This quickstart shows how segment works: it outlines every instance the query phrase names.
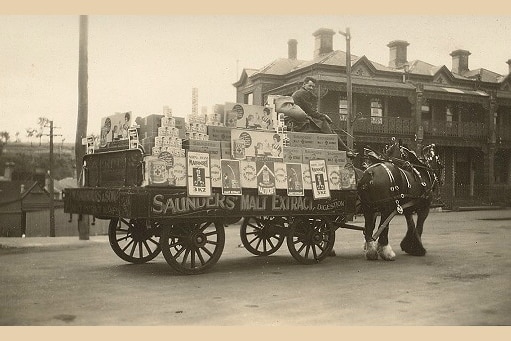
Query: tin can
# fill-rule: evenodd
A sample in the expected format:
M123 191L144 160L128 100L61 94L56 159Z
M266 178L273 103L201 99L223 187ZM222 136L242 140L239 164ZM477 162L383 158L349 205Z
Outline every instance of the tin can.
M150 174L149 183L152 184L162 184L166 182L167 180L167 171L166 162L162 160L152 160L150 163L150 167L149 176Z
M246 158L245 151L245 140L243 139L236 139L238 140L233 140L233 144L232 148L233 158L236 159L241 160Z

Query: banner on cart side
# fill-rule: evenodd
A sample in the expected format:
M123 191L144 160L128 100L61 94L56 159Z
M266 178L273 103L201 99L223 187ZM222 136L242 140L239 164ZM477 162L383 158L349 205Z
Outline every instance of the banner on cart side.
M315 200L312 196L292 197L285 195L260 196L255 194L231 195L224 195L220 193L214 193L209 197L191 197L182 192L178 193L168 193L154 194L152 198L151 207L151 216L166 216L195 215L199 213L216 216L225 216L231 214L267 214L271 215L287 213L292 214L306 214L312 212L321 213L344 212L347 202L347 197L344 195L335 195L327 199Z

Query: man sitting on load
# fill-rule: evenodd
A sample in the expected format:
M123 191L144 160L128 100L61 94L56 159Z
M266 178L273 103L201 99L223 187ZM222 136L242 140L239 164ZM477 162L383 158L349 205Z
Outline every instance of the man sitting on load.
M337 134L330 125L332 121L330 117L317 111L317 97L313 92L317 82L315 78L308 76L304 79L302 87L292 94L292 100L294 105L290 103L291 98L287 97L288 102L287 107L276 104L277 112L281 112L285 114L285 123L291 131L316 133ZM349 156L355 155L345 144L342 139L338 136L339 149L347 151Z

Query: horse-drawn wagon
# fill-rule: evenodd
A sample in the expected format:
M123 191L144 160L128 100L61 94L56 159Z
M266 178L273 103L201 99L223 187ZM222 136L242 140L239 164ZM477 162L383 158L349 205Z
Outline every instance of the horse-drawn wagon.
M65 189L64 194L65 211L110 220L108 236L110 244L115 254L125 261L136 263L145 263L155 258L161 252L171 268L182 274L199 274L209 269L220 259L225 243L225 226L242 219L240 230L241 241L246 250L255 255L265 256L276 252L285 242L292 256L300 263L311 264L319 262L328 256L335 243L335 231L340 227L361 229L346 223L354 216L357 195L355 189L341 190L331 190L329 198L315 199L311 190L304 190L304 196L289 196L286 190L277 189L273 195L260 195L256 189L243 189L241 195L222 194L221 188L213 188L208 197L191 197L185 187L167 187L144 185L144 155L140 149L123 150L99 152L85 155L83 162L83 187Z

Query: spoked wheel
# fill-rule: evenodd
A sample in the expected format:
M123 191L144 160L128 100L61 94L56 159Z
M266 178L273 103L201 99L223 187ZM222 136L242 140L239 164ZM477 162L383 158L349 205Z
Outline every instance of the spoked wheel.
M240 235L242 243L247 250L254 255L263 256L267 256L272 254L280 248L284 241L285 235L281 232L287 222L285 217L262 216L262 217L245 217L240 228Z
M109 226L109 242L111 247L117 256L128 262L139 264L147 262L153 259L159 254L161 250L159 242L160 226L158 222L150 222L144 219L111 219Z
M223 251L225 243L225 231L222 222L204 222L196 223L182 222L181 224L165 225L162 231L162 235L160 239L162 252L168 264L176 271L183 274L196 274L203 273L214 265L219 259Z
M288 248L292 256L299 262L303 264L314 264L321 261L328 256L334 245L335 241L335 229L325 219L317 218L296 218L290 225L289 233L287 237L287 242Z

